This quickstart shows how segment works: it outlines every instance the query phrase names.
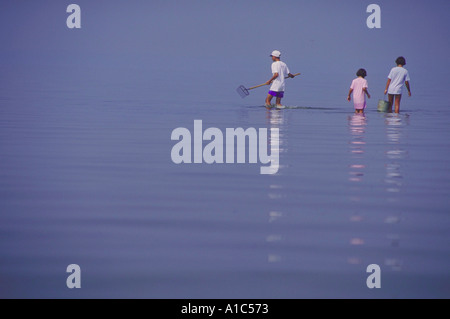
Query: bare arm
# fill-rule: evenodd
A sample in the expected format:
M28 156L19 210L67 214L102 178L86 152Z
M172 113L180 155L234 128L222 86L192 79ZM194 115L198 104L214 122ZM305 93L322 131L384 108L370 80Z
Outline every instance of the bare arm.
M385 94L387 94L389 86L391 82L391 79L388 79L387 82L386 87L384 93Z
M273 80L274 80L278 77L278 73L274 73L274 74L270 80L266 82L266 86L267 85L271 84Z
M353 89L350 89L349 92L347 99L349 101L351 101L351 94L353 91Z
M296 76L290 73L288 75L289 78L293 78Z
M371 97L369 93L367 88L363 88L363 90L367 95L368 98L372 98Z
M408 91L408 95L411 96L411 93L409 81L405 81L405 86L406 86Z

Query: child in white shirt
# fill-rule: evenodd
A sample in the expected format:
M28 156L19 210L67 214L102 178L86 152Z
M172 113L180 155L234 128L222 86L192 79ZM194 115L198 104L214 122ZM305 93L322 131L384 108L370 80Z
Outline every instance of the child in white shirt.
M271 105L271 101L273 97L276 97L276 108L282 108L281 100L284 96L285 84L285 77L295 78L295 75L291 74L288 67L285 63L280 60L281 52L275 49L270 56L271 56L273 62L271 67L273 75L270 80L266 82L267 85L271 85L270 89L266 98L265 103L266 107Z
M392 113L392 107L395 97L395 113L399 113L400 109L400 104L402 93L403 85L405 85L408 91L408 95L411 96L410 84L409 83L410 79L408 71L403 66L407 64L405 58L401 56L396 59L397 67L392 68L388 76L386 87L384 94L388 94L388 98L390 106L388 111Z

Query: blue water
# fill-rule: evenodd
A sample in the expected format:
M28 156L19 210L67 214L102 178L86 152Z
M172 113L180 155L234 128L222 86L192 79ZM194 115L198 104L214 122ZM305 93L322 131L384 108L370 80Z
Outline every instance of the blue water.
M70 69L32 70L3 68L11 81L2 81L0 119L1 158L0 163L0 263L1 297L8 298L450 298L450 259L449 212L450 168L447 153L450 146L448 105L440 99L419 95L404 99L400 115L376 112L377 98L371 98L365 116L353 114L353 106L345 100L345 90L338 98L329 93L308 104L315 88L300 78L290 81L291 95L284 100L292 109L267 111L263 106L265 91L253 91L245 100L239 97L232 86L214 82L203 95L187 83L162 98L143 88L152 80L116 80L107 73L79 70L73 78L65 76ZM274 175L259 175L260 164L174 164L169 156L174 143L170 138L173 129L184 126L193 132L194 119L202 119L204 128L279 128L280 170ZM81 289L68 289L66 268L70 263L81 266ZM377 263L381 269L381 289L368 289L366 267ZM298 102L291 97L296 94L306 97Z
M367 4L357 0L289 1L162 1L76 0L81 9L81 29L69 29L66 25L68 3L44 0L0 3L0 298L450 298L450 105L448 90L450 41L448 35L450 2L446 0L378 0L381 10L381 29L367 28ZM280 150L280 168L275 175L260 175L261 164L173 164L171 132L180 126L193 132L195 120L202 120L203 128L279 129L279 135L269 143ZM271 77L269 53L279 49L291 72L302 75L286 81L285 110L267 110L263 106L267 87L254 88L244 100L235 91L240 84L249 87L263 83ZM412 96L403 95L400 114L377 113L377 101L382 98L387 76L399 54L405 56L411 79ZM371 98L364 116L354 115L353 104L345 99L358 68L366 68ZM66 282L70 263L81 267L81 288L68 289ZM367 288L368 265L380 265L381 288Z

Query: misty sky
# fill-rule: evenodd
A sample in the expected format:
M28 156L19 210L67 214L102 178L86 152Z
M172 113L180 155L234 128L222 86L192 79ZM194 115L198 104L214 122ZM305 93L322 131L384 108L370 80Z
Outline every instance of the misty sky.
M292 71L302 72L305 77L324 77L332 81L335 73L353 75L360 66L367 69L370 81L376 79L380 87L398 55L405 55L411 75L413 88L423 79L432 80L434 73L448 74L449 38L448 34L450 23L448 17L450 2L446 0L387 0L300 1L215 1L197 0L181 1L129 0L63 1L43 0L29 1L1 1L0 8L0 37L2 45L0 51L0 66L21 67L76 66L132 69L174 73L174 81L204 81L208 78L226 78L227 83L251 82L257 84L266 79L270 69L269 53L275 49L281 50ZM81 29L68 29L66 8L71 2L81 6ZM381 6L381 29L368 29L366 8L371 2Z

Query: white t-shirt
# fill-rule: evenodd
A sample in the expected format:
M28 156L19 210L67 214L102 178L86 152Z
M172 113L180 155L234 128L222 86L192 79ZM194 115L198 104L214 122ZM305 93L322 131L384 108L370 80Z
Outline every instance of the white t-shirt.
M271 91L280 92L285 90L285 78L290 72L287 66L284 62L280 61L274 61L271 66L272 74L278 73L278 76L275 80L274 79L270 88Z
M388 76L389 79L391 79L391 82L388 89L388 93L391 94L402 94L402 89L405 82L406 81L410 81L409 73L408 72L405 68L401 67L396 67L392 68Z

